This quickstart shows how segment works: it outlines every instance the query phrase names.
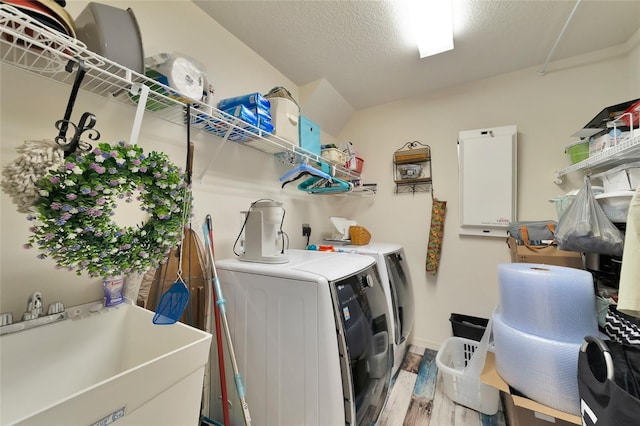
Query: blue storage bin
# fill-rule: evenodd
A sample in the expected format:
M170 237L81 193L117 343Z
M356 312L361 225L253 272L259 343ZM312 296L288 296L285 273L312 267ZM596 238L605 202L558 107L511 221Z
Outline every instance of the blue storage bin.
M321 138L319 126L304 116L299 116L299 143L302 148L310 152L319 156L321 155Z

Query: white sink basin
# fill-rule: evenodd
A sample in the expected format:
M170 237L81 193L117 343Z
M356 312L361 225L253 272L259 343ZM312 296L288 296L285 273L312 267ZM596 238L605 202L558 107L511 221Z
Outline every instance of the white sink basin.
M198 425L204 370L207 362L212 335L180 323L172 325L156 325L152 323L153 313L133 305L124 304L90 314L86 308L68 311L71 318L52 324L1 336L0 341L0 424L41 425L105 425L117 420L116 426L135 425Z

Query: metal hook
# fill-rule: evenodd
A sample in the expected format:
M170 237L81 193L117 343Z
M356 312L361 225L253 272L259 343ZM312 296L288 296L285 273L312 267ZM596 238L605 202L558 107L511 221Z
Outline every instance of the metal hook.
M64 149L66 158L79 147L83 150L87 151L92 148L90 144L80 141L81 135L89 130L95 133L88 135L91 140L99 140L100 134L97 130L93 129L96 123L96 119L95 115L89 112L85 112L81 117L79 125L75 125L70 119L79 89L86 72L84 62L81 58L76 58L75 60L71 59L65 66L65 70L70 73L73 72L74 67L77 63L78 68L63 119L56 121L55 126L59 131L58 135L54 139L57 144L61 145ZM69 140L66 135L70 126L74 129L73 135Z

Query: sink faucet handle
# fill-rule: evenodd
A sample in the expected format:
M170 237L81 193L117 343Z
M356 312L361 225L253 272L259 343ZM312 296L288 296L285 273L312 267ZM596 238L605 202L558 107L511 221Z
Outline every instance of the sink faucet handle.
M64 312L65 308L64 309L64 304L61 302L54 302L48 305L48 315L56 314L59 313Z
M42 297L42 293L37 291L30 296L28 300L27 309L24 316L29 317L26 319L33 319L38 317L42 315L43 304Z
M6 312L8 313L1 313L0 316L0 326L2 326L9 325L13 323L13 316L11 312Z

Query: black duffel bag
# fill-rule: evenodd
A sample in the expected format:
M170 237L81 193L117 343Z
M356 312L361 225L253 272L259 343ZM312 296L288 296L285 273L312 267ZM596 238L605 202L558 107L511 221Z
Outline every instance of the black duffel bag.
M581 347L578 359L578 388L581 401L581 411L583 426L637 426L640 421L640 345L631 345L623 344L613 341L604 341L594 336L587 336Z

